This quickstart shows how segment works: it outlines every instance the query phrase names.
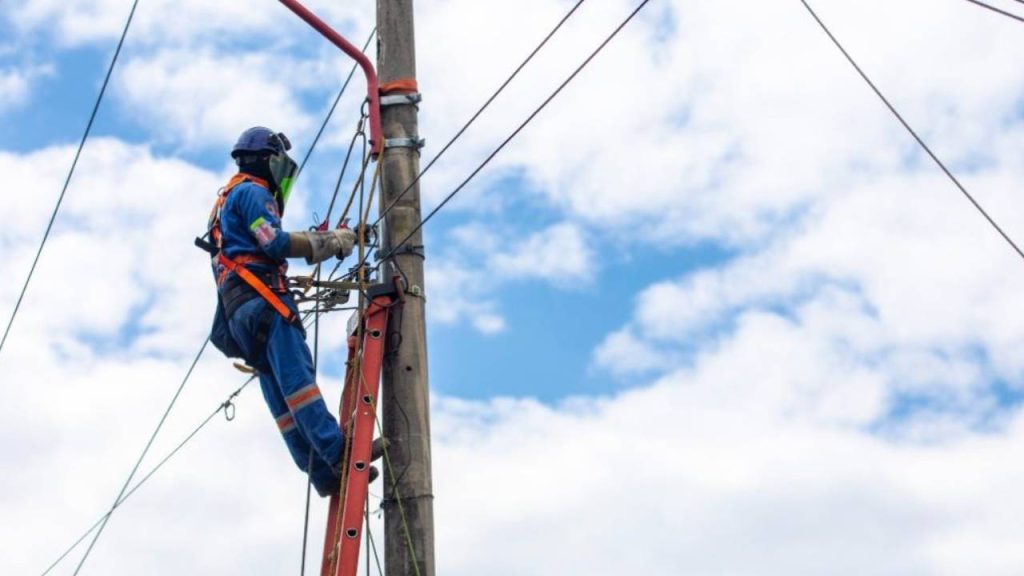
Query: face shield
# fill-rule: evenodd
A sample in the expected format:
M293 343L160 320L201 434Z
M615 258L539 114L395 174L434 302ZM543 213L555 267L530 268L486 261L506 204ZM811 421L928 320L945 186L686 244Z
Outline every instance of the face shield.
M276 195L279 209L282 214L288 200L298 167L296 163L283 151L279 153L271 155L269 159L269 167L271 175L277 187Z

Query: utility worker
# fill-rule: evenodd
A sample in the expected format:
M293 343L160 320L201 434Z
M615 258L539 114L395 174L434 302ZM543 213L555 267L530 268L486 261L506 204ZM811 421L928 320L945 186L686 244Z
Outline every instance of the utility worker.
M328 410L317 385L310 351L305 341L305 331L286 283L287 258L305 258L307 263L318 263L333 257L343 259L351 254L357 236L350 230L285 232L281 228L281 219L297 169L295 162L286 154L291 144L284 135L259 126L244 131L231 151L239 170L220 193L210 218L208 250L213 254L213 270L218 286L218 306L210 341L229 357L243 358L259 375L263 396L296 464L307 473L321 497L338 492L340 463L344 442L340 427ZM382 442L374 442L374 457L379 457ZM377 475L375 467L369 473L371 482Z

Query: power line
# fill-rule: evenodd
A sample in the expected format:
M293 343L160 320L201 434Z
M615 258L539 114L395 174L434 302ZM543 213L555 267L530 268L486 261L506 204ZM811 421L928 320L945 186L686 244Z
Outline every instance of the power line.
M106 514L99 519L87 530L44 571L41 576L45 576L56 566L91 533L107 521L116 509L141 487L147 481L169 460L175 455L205 427L216 414L232 405L232 401L257 377L253 375L237 389L209 416L155 466L130 490L124 493L114 504ZM303 312L305 327L310 326L309 317L315 313L310 310ZM327 312L319 311L318 316ZM191 369L186 379L191 375ZM202 349L196 359L201 355Z
M976 209L1002 237L1023 260L1024 252L993 219L988 213L935 154L877 87L840 43L806 0L800 0L810 14L847 60L909 133Z
M301 174L324 132L347 88L353 77L355 72L358 67L358 63L354 63L344 82L319 128L296 173L296 179ZM363 47L363 53L367 50L372 40L376 33L376 26L371 32Z
M978 0L966 0L966 1L978 6L1018 21L1024 23L1024 17L1022 17ZM1024 4L1023 0L1016 0L1020 3Z
M195 357L165 411L154 430L124 483L111 508L111 512L116 508L128 489L130 484L159 433L176 403L202 355L210 341L208 336ZM112 514L107 514L102 520L87 549L77 566L73 574L77 575L85 563L97 541L103 532Z
M619 33L651 0L644 0L629 15L549 96L496 148L490 153L484 161L480 164L415 227L395 246L391 247L385 255L380 258L381 262L385 261L407 242L484 168L556 97L560 94L563 89L576 78L579 74Z
M307 477L303 534L301 552L300 576L305 576L309 530L312 481L311 477L314 460L314 446L310 441L309 455L307 461ZM314 311L314 331L313 362L314 379L318 380L319 356L320 301L316 299ZM321 277L321 270L317 267L315 280L319 281ZM343 166L342 174L345 168Z
M252 376L229 396L225 401L190 433L137 483L127 492L100 518L69 547L40 575L45 576L49 573L89 535L108 519L118 507L126 501L144 484L188 443L221 411L226 411L228 407L233 406L233 401L256 377Z
M93 108L62 189L45 230L43 237L21 290L15 306L0 342L0 351L1 353L7 339L39 260L43 249L47 241L84 147L90 133L116 63L118 59L138 5L139 0L135 0L125 24L101 88Z
M380 223L392 208L420 181L423 176L449 149L467 130L529 63L534 57L562 27L584 2L586 0L579 0L546 36L506 79L499 87L430 161L404 190L393 199L391 203L382 210L374 224Z
M158 469L186 443L200 431L218 411L216 411L191 434L169 455L141 481L131 491L125 492L134 477L181 393L185 385L189 380L197 364L209 343L208 337L193 360L191 365L165 412L134 466L132 471L110 509L98 522L84 534L56 561L42 574L44 576L90 533L98 528L93 538L75 570L74 574L78 573L106 526L115 509ZM238 395L256 376L252 376L222 404L218 410L225 409L232 399ZM312 316L317 320L324 311L311 311L304 312L304 322Z

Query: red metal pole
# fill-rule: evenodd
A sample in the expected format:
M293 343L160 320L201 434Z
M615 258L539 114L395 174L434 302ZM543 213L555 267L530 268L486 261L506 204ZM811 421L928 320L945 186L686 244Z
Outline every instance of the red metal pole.
M370 137L373 154L379 157L383 150L384 141L381 128L379 84L376 72L369 58L357 47L348 41L327 24L296 0L278 0L336 46L357 62L364 72L367 79L367 88L369 103Z

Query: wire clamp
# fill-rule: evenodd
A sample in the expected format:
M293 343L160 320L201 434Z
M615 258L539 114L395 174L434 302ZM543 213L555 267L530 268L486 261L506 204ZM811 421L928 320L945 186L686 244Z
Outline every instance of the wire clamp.
M391 138L385 139L384 145L385 149L392 148L411 148L417 150L417 151L421 149L425 146L425 139L416 137L414 138Z
M416 256L425 261L425 251L423 245L410 245L406 244L393 252L393 255L411 255Z
M380 107L384 107L402 105L418 105L422 100L422 95L419 93L404 93L402 94L393 94L381 96L380 101Z
M418 285L412 285L406 290L405 295L421 299L425 301L426 299L422 288Z

